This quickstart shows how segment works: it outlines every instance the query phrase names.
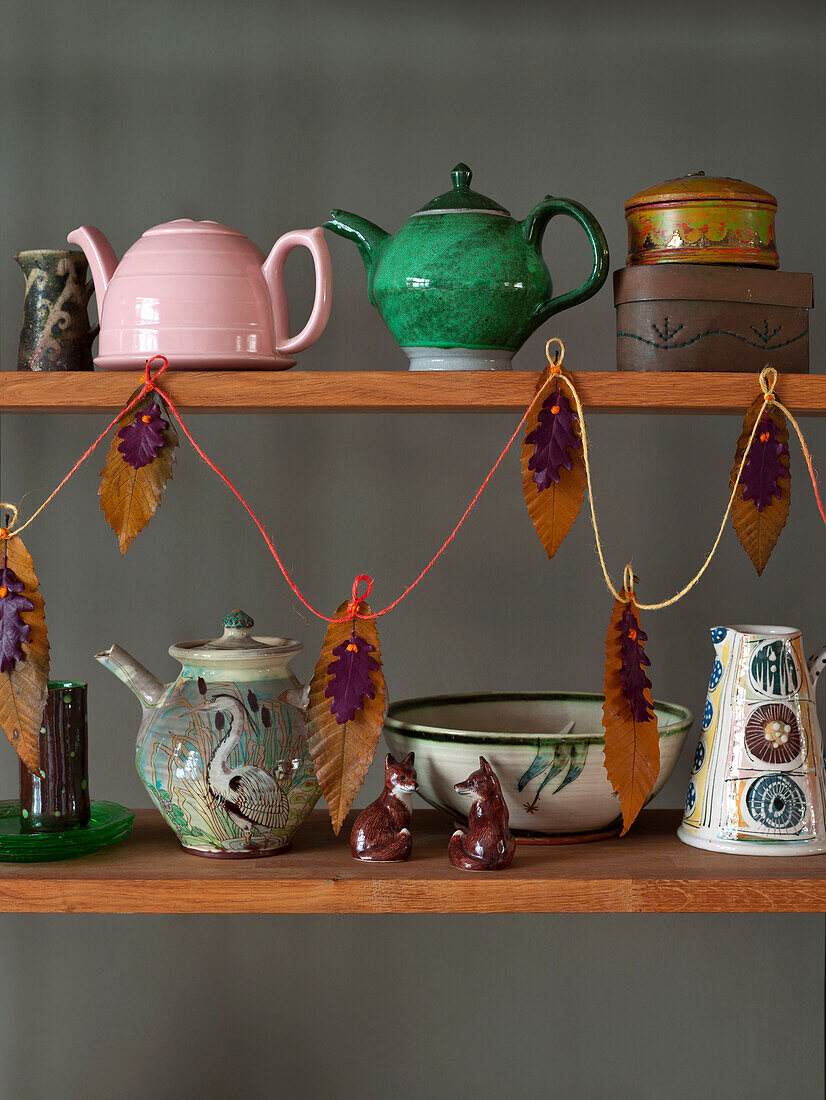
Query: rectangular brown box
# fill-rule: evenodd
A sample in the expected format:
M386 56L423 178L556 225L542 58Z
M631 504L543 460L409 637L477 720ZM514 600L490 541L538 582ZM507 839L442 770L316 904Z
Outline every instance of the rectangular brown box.
M662 263L624 267L614 273L614 298L617 315L617 369L624 371L703 371L758 372L768 363L781 372L809 373L808 310L813 307L813 276L808 273L783 272L764 268Z

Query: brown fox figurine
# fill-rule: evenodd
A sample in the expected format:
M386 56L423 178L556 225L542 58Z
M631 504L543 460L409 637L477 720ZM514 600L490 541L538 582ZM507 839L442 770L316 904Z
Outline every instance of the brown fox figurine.
M411 818L410 804L412 792L417 791L416 774L414 768L414 753L410 752L400 764L391 754L387 754L385 762L385 785L381 795L362 812L355 821L350 837L351 853L354 858L365 861L397 862L406 860L412 851L412 838L409 830Z
M449 842L448 855L450 863L456 868L469 871L492 871L506 869L513 860L516 843L509 829L509 815L498 778L484 757L480 757L480 768L454 787L457 793L471 796L473 800L468 816L469 830L456 829Z

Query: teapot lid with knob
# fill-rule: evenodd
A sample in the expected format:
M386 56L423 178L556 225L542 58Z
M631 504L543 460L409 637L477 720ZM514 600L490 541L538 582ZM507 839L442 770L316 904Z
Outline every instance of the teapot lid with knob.
M248 661L253 660L257 663L264 659L278 659L294 655L303 649L302 643L294 639L275 637L256 637L251 633L255 621L242 610L233 610L222 619L223 634L218 638L178 642L169 648L168 653L182 664L202 664Z
M493 200L471 189L472 171L465 163L458 163L451 172L453 184L452 189L438 196L423 206L412 217L445 213L489 213L501 216L510 217L509 211Z

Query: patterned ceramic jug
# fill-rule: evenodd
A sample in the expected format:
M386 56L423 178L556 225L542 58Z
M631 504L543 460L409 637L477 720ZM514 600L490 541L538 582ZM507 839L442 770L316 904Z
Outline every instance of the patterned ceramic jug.
M136 745L136 767L152 799L187 851L202 855L238 858L278 854L288 849L291 838L318 800L320 792L308 752L303 710L303 689L290 668L290 659L302 649L301 643L290 639L252 637L253 620L242 611L233 611L223 619L224 634L218 639L178 643L168 651L183 666L174 684L163 684L120 647L113 646L95 658L132 689L141 703L143 714Z
M716 652L702 722L702 731L694 760L679 837L697 847L733 853L778 856L826 852L826 812L822 739L814 699L816 681L826 662L826 648L806 662L800 631L792 627L752 626L714 627L710 633Z

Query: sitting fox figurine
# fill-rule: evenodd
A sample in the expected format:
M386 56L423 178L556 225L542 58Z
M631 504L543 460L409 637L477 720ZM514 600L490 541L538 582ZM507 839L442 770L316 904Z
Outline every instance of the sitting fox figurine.
M414 768L414 753L410 752L400 764L391 754L387 754L385 762L385 785L381 795L362 812L355 821L350 838L352 857L365 861L397 862L406 860L412 851L412 838L409 830L411 818L410 804L412 792L417 791L416 774Z
M516 843L509 829L509 815L498 778L484 757L480 757L480 768L454 787L457 793L471 796L474 800L468 815L468 832L457 828L450 840L448 850L449 861L455 868L471 871L491 871L506 869L513 860Z

